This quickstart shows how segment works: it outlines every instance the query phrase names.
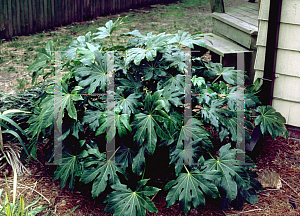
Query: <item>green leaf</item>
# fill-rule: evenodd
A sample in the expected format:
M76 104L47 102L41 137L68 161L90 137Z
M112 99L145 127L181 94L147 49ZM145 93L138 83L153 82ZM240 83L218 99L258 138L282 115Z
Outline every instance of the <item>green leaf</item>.
M195 44L202 47L206 47L206 45L204 41L203 41L199 38L196 39L196 37L199 35L193 36L187 33L189 32L184 32L180 30L178 30L178 34L170 40L168 42L169 45L175 45L179 46L183 45L193 49Z
M184 92L185 82L185 76L181 74L176 74L178 75L174 76L170 74L169 74L166 76L161 78L161 79L158 83L158 89L162 89L165 88L169 89L173 89L177 87L178 87L179 90L177 91Z
M72 74L77 78L75 79L86 77L80 81L79 84L80 86L85 87L89 86L88 93L90 94L94 93L97 87L99 86L102 91L106 91L105 90L107 79L107 56L106 52L104 56L102 56L100 52L96 50L94 53L95 57L95 63L90 64L90 65L85 67L81 67L75 70L76 71Z
M177 140L176 148L182 148L184 140L187 140L192 139L192 141L197 141L201 142L202 145L200 146L203 148L209 148L213 147L212 143L208 137L212 136L211 135L211 134L201 127L202 123L201 121L195 118L190 118L186 124L182 126Z
M144 48L132 48L127 51L126 56L126 65L133 61L135 65L139 65L142 60L146 58L148 62L149 61L152 61L156 58L157 52L161 51L166 48L167 42L168 40L174 36L172 35L166 35L163 33L159 34L159 35L148 38L145 44L147 46Z
M142 106L142 102L141 104L137 99L141 97L141 95L135 94L136 93L131 94L126 98L116 93L115 96L116 103L115 104L116 108L118 106L122 112L122 113L127 114L130 116L132 112L134 114L138 113L138 110L136 109L138 106Z
M112 20L108 21L105 25L105 27L100 27L98 28L99 32L92 34L95 35L99 35L96 37L92 39L103 39L107 37L111 37L113 32L124 22L122 22L123 18L120 17L114 22Z
M139 113L134 116L135 121L132 122L132 127L136 129L135 135L134 136L134 140L139 146L143 144L144 141L146 141L146 147L148 151L151 156L154 152L156 147L157 139L157 134L161 138L165 139L169 139L170 135L166 130L166 133L164 128L162 122L169 119L169 117L162 109L162 103L160 95L162 93L157 91L153 95L147 94L145 101L145 113Z
M145 179L138 182L138 187L134 192L125 185L121 184L111 186L115 191L111 192L106 198L104 202L108 203L105 209L105 213L110 213L114 212L114 215L118 215L121 216L125 215L136 216L146 216L146 210L153 213L157 213L158 211L153 202L146 196L150 196L156 194L160 189L155 187L143 186L149 179ZM145 181L142 184L141 181Z
M157 55L155 59L152 61L144 61L142 65L139 67L141 71L141 75L143 76L143 80L146 81L152 79L157 79L157 76L164 76L168 74L164 71L167 69L167 66L163 65L165 64L165 61L162 61L161 55Z
M206 169L211 171L214 170L220 171L223 175L223 176L218 185L225 191L227 199L234 200L237 195L237 189L238 185L242 185L243 187L248 188L250 184L250 178L247 172L243 168L240 161L236 160L236 153L241 153L241 150L235 149L230 149L231 145L230 142L219 149L219 159L212 158L214 159L208 159L204 164L206 167Z
M196 142L189 142L183 146L180 146L175 149L176 150L172 152L170 156L171 157L170 164L175 164L175 171L177 177L181 171L183 167L183 163L190 166L196 161L198 160L199 156L197 153L199 152L200 148L199 146L195 145L196 144L200 141L196 140Z
M92 192L92 197L94 198L100 195L105 189L109 181L110 186L111 185L112 185L120 182L119 178L116 172L118 172L122 173L122 172L119 167L117 167L115 163L113 161L109 160L105 162L102 160L96 168L92 167L90 167L84 171L80 179L80 181L86 184L92 181L93 181Z
M138 94L140 94L141 90L140 92L141 87L143 87L141 80L138 79L137 76L135 77L129 73L127 73L127 78L129 79L125 79L121 78L115 80L121 81L119 82L123 85L121 85L116 88L124 89L131 93Z
M133 172L139 176L142 174L143 169L145 165L145 155L146 147L144 144L139 150L137 155L134 157L132 167Z
M62 165L59 165L54 173L54 177L53 181L57 180L59 177L61 181L60 188L61 186L61 189L65 187L67 180L70 179L69 184L69 188L72 189L73 189L75 181L75 177L78 176L80 176L81 172L81 167L79 163L78 157L75 155L73 155L66 153L64 157L62 159Z
M183 52L179 52L173 53L173 52L170 54L165 54L166 61L171 62L168 67L170 68L174 66L178 66L177 67L179 71L183 71L185 66L185 53Z
M198 86L200 88L202 85L206 85L205 79L202 77L198 77L195 75L194 75L191 80L194 86Z
M179 92L178 89L170 89L164 88L164 91L162 93L162 104L166 112L168 113L170 112L171 104L176 105L174 106L179 106L183 105L180 99L180 97L184 95L184 93L183 92Z
M210 99L208 106L205 104L203 104L203 108L205 109L201 109L201 116L204 121L211 124L212 125L219 131L219 127L221 123L222 122L226 121L225 117L236 115L235 112L232 111L227 109L221 109L220 107L224 106L226 99Z
M258 117L256 117L255 122L255 126L256 126L260 125L260 129L263 135L267 132L271 135L275 141L278 136L282 136L287 137L288 135L287 130L284 124L286 121L284 117L271 106L267 105L268 106L260 106L255 109L255 111L259 113Z
M181 211L185 214L187 214L191 207L191 203L196 208L200 208L200 205L205 205L205 198L204 193L214 198L219 197L218 188L209 180L215 180L221 177L220 172L216 171L199 171L198 169L194 169L192 172L182 173L179 176L176 180L172 182L173 186L170 190L166 198L167 204L167 208L174 204L179 199L179 206Z
M209 68L210 73L218 75L218 77L222 76L225 81L229 84L233 84L231 85L237 84L237 77L241 77L236 75L238 75L238 73L242 73L244 74L244 72L237 70L234 69L234 67L223 67L222 64L218 63L214 63L210 65L213 67ZM240 83L243 80L239 80ZM242 76L244 77L244 75Z
M49 127L53 128L54 124L54 113L61 113L63 119L65 111L66 110L70 118L77 120L77 112L73 101L83 100L82 95L76 95L76 91L73 91L74 94L70 94L68 89L68 85L62 80L62 93L61 97L54 98L53 94L54 92L54 85L49 86L47 89L47 93L48 93L47 97L43 99L38 108L34 110L34 115L26 122L30 124L28 131L29 135L30 133L33 139L36 135L38 139L40 134L42 131L45 135L45 129ZM62 125L61 119L57 118L56 122L59 129ZM36 147L32 146L33 157L35 157L36 151L35 152ZM36 145L37 143L33 141L32 145Z
M100 124L99 125L99 120L101 116L103 113L103 111L97 110L93 111L95 110L86 110L84 113L84 115L82 121L83 124L88 124L90 129L90 130L94 131L98 128Z
M230 132L231 138L232 141L240 143L244 139L242 135L245 134L245 138L250 141L251 138L248 131L243 128L253 129L252 123L248 121L245 119L240 119L239 122L243 122L244 124L244 128L240 123L238 124L237 120L239 120L235 117L229 117L231 118L226 118L222 120L222 123L226 129L222 128L221 133L219 134L221 141L228 136L223 135L224 133L226 134L230 134L226 132ZM236 139L239 138L238 140Z
M121 166L124 171L125 171L127 167L131 167L133 162L134 154L133 150L130 148L126 146L122 145L120 149L117 151L115 159L117 164L118 163L124 164Z

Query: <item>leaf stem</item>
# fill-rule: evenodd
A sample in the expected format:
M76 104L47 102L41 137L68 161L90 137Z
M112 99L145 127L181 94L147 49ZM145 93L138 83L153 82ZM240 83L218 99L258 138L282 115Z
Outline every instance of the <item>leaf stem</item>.
M208 152L212 159L215 159L210 152Z
M109 36L110 38L110 42L111 40L112 47L114 47L111 35Z
M120 147L120 145L117 149L109 159L110 161L111 159L119 149Z
M146 165L145 165L142 177L142 179L144 179L145 169L146 169Z
M212 86L215 82L216 81L222 76L222 74L221 72L219 76L218 74L218 77L212 82Z
M183 165L185 168L187 172L188 174L189 172L189 171L185 165L184 163Z

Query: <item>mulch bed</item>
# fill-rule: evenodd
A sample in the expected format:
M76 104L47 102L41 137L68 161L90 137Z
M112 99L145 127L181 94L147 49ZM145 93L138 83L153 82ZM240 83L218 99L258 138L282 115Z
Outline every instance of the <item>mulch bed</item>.
M281 189L268 189L258 193L258 203L254 205L246 203L241 211L237 211L232 208L225 211L221 211L217 203L208 202L207 205L197 210L193 208L187 215L227 215L296 215L300 215L300 146L299 142L291 139L278 138L274 141L271 137L268 136L263 139L263 144L258 146L254 154L254 160L257 166L255 169L259 171L268 169L279 173L283 185ZM29 164L29 168L33 174L29 176L19 177L18 193L24 194L26 205L35 200L38 196L41 197L39 204L51 205L44 214L51 210L52 215L105 215L104 210L105 206L103 202L105 198L103 194L94 200L90 199L90 193L87 188L80 191L74 190L73 193L67 189L59 190L60 181L53 182L53 169L48 166L44 166L42 162L31 160ZM166 209L166 192L160 191L153 200L159 212L154 214L148 212L147 215L184 215L180 212L178 203ZM38 155L41 161L43 157L42 146L38 146ZM5 188L5 183L4 178L0 179L1 187ZM11 189L12 175L9 178ZM70 211L78 206L76 210L72 213Z

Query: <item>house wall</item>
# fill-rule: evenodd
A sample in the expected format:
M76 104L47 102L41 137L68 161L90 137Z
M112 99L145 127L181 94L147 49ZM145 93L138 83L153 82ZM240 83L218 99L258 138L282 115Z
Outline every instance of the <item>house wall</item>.
M274 88L272 106L286 118L287 124L291 126L300 127L300 36L300 0L282 0L281 18L280 23L276 63ZM263 78L266 47L268 22L269 18L269 14L270 0L261 0L259 15L259 27L257 42L257 54L254 67L255 71L255 75L254 79Z

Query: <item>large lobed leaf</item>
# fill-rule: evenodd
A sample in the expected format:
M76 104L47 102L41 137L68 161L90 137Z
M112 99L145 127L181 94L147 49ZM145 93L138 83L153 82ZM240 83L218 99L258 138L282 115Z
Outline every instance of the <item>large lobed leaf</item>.
M152 61L156 58L157 54L158 51L162 51L166 47L167 43L168 40L174 36L172 35L166 35L163 33L159 34L159 35L148 38L145 44L147 46L144 48L132 48L127 51L126 58L126 65L133 61L135 65L140 65L141 61L146 58L148 61Z
M125 185L121 184L116 184L111 186L115 191L111 192L106 198L104 202L108 203L105 209L105 213L110 213L114 212L114 216L116 215L121 216L125 215L136 216L146 216L146 208L149 212L156 213L158 212L153 202L146 196L150 196L156 194L160 189L155 187L145 186L145 185L149 179L143 179L138 182L137 186L135 191L133 191Z
M168 194L166 198L167 204L167 208L174 204L179 199L179 206L181 211L185 214L187 214L191 207L191 203L195 208L199 208L200 205L205 205L205 198L204 193L214 198L219 197L219 193L217 187L209 180L215 180L221 177L221 173L217 171L200 171L197 168L190 172L187 169L187 173L181 173L175 181L171 181L168 187L172 186L172 187Z
M116 184L120 182L117 172L123 173L122 172L122 170L118 167L117 166L114 161L110 160L110 159L106 161L102 154L99 152L98 148L92 148L88 150L88 155L89 155L84 162L84 166L87 167L84 171L80 179L80 181L86 184L92 181L93 181L92 192L92 197L96 197L100 195L105 189L108 183L111 185ZM97 163L97 167L92 166Z
M233 200L237 197L237 187L240 185L248 189L250 185L250 179L249 175L241 165L240 161L236 160L236 153L242 153L241 150L235 149L230 149L231 145L230 142L219 149L219 159L214 159L216 158L206 160L204 164L207 170L216 170L222 172L223 176L218 185L224 190L226 194L226 198Z
M262 133L262 134L266 134L267 131L270 135L271 135L274 140L279 136L283 136L287 138L288 135L287 130L284 124L286 121L284 117L271 106L267 105L268 106L260 106L255 109L255 111L259 113L259 115L255 120L255 124L256 126L260 125L260 129Z
M161 92L156 91L152 96L150 93L146 95L145 102L145 113L139 113L134 116L135 120L131 125L136 131L134 136L134 140L140 147L146 140L146 147L149 153L149 154L153 154L155 150L157 141L157 134L160 138L167 139L171 138L169 133L164 127L162 121L169 121L169 117L162 109Z
M73 155L66 153L62 159L62 164L58 166L55 172L54 173L54 177L53 181L57 180L59 177L61 181L60 185L61 189L65 187L67 180L70 179L69 182L69 188L72 189L73 189L75 181L75 177L78 176L80 176L81 172L81 167L79 163L79 160L77 155Z
M102 91L106 91L105 90L107 79L107 52L103 57L102 54L97 50L94 51L95 59L95 63L91 63L90 65L76 69L74 73L73 74L76 78L77 82L80 78L79 86L85 87L89 87L88 91L89 95L95 92L97 87L99 86Z

